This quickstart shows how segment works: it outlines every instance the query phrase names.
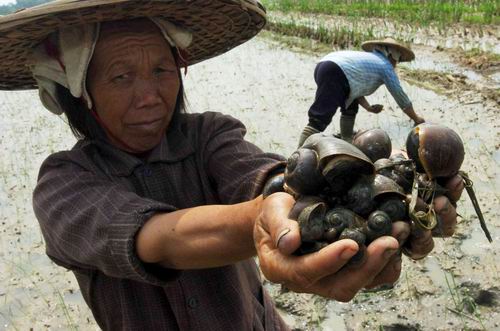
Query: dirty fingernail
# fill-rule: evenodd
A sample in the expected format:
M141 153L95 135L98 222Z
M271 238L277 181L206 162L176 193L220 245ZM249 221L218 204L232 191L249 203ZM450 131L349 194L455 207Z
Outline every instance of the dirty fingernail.
M384 253L383 255L385 259L388 259L397 252L397 249L387 249Z
M283 230L282 230L278 237L277 244L276 246L279 247L280 243L284 236L290 232L290 229L288 228Z
M344 260L347 260L354 256L357 252L357 251L350 248L347 248L341 253L340 258Z
M395 263L394 268L395 271L400 272L402 268L402 264L401 261L403 260L399 259L397 259L399 260Z
M399 233L396 238L399 244L399 246L402 246L407 239L409 235L409 232L405 231L400 233Z

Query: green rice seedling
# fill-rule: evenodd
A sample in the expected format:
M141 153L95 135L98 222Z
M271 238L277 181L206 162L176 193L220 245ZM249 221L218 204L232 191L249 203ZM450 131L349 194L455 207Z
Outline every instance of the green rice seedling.
M77 331L78 329L76 325L73 321L70 314L66 304L64 298L60 292L59 290L54 287L53 288L53 289L57 294L59 301L60 304L66 319L67 323L71 330Z
M292 19L288 21L277 21L270 20L266 26L267 30L284 35L293 36L304 38L311 39L343 49L353 47L359 47L364 40L373 39L374 35L372 27L366 30L351 29L346 27L328 27L321 23L300 23Z
M469 329L467 322L464 318L474 321L480 324L483 330L487 330L486 329L481 318L480 312L473 298L469 294L467 289L464 290L457 287L454 276L450 272L450 281L446 272L444 272L445 280L453 302L455 308L447 307L448 310L458 315L461 320L465 330ZM473 316L469 315L472 314Z
M416 23L426 25L433 23L444 25L451 23L494 24L499 23L500 12L498 0L474 0L465 2L453 0L424 0L420 1L404 0L394 0L390 1L376 0L351 0L347 1L335 0L263 0L264 5L270 10L277 10L285 12L320 13L334 15L361 17L372 17L389 18L403 21L411 23Z

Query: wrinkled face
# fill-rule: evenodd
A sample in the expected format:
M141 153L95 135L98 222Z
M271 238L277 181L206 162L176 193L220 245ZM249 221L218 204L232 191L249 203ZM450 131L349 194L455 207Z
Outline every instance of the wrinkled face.
M172 118L180 85L180 81L174 57L169 46L156 25L147 19L119 23L103 24L87 74L87 88L93 101L94 109L104 125L109 139L114 146L132 153L140 153L148 151L155 147L160 141L166 130Z

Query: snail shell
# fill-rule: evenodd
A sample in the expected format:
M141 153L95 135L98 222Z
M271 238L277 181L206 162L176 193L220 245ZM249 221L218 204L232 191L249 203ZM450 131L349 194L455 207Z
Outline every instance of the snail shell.
M374 165L376 173L380 173L379 172L387 169L391 170L394 169L395 165L395 164L391 159L387 158L381 158L374 162Z
M407 196L401 186L397 184L394 180L383 175L377 174L374 179L372 187L373 187L373 198L376 199L380 198L384 195L389 194L399 196L403 199Z
M320 203L324 203L324 200L317 196L300 196L296 201L294 205L290 211L288 216L290 219L297 220L299 216L303 209L314 204Z
M357 265L362 262L365 255L366 249L365 243L366 241L366 236L361 230L356 228L355 229L345 228L339 237L339 240L345 239L349 239L353 240L357 243L359 247L359 251L349 260L348 265Z
M271 178L271 179L267 181L262 191L263 197L266 198L270 195L277 192L283 192L284 190L284 176L282 175L278 175Z
M404 200L399 197L387 197L381 201L377 207L377 209L386 213L389 217L392 222L401 221L407 218L407 206Z
M326 205L323 203L315 203L304 208L300 213L297 219L299 225L301 237L302 242L309 242L318 241L322 239L324 232L324 218L326 210Z
M450 177L458 173L464 159L464 146L458 134L454 131L444 126L432 124L423 123L412 129L407 138L406 147L409 157L415 161L418 172L425 172L431 180L440 177Z
M390 235L392 231L392 222L388 214L380 210L376 210L370 214L367 220L366 225L365 234L366 232L366 241L367 243L371 242L377 238L382 237L380 236Z
M389 136L384 130L380 129L371 129L369 130L361 131L356 134L353 139L353 144L357 147L367 156L374 162L382 158L387 158L391 155L392 147L391 141Z
M347 228L358 228L362 227L365 221L363 220L357 215L352 211L348 209L340 207L335 208L331 209L326 213L324 225L325 229L324 239L330 243L336 241L342 232Z
M369 215L373 211L375 207L375 202L373 199L373 184L374 176L363 176L356 181L356 182L348 191L345 197L344 205L355 213L365 217Z
M397 184L401 186L404 192L410 192L412 187L413 179L413 170L412 165L406 164L408 162L412 162L411 160L399 161L394 161L390 159L383 158L376 161L374 164L376 171L376 173L384 176L394 180ZM405 163L399 163L404 161Z
M369 175L374 173L374 166L370 159L361 151L353 145L335 137L315 135L315 137L309 137L303 147L311 148L318 153L319 166L325 179L329 184L333 195L341 195L347 191L361 174Z
M287 192L295 196L304 195L312 195L317 194L325 187L326 182L318 166L318 155L314 150L306 148L299 148L288 158L284 176L284 180L285 184L284 187Z
M405 178L408 182L413 183L414 175L415 164L412 160L407 158L402 154L394 154L396 155L392 155L389 159L394 162L394 168L397 173Z

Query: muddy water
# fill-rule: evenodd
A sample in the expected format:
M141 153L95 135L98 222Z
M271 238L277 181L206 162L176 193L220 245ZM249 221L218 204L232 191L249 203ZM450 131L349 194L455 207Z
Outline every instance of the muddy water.
M499 285L499 239L500 137L498 109L482 102L466 105L461 102L402 82L417 111L429 121L443 123L456 130L464 139L467 154L464 166L474 181L495 242L489 245L480 230L469 200L465 197L459 202L461 218L455 238L436 240L436 248L429 258L416 262L405 259L401 278L393 288L360 293L351 303L343 304L309 295L282 292L275 284L266 284L288 322L296 328L310 330L358 330L401 325L424 330L460 330L466 328L481 328L480 324L467 318L462 319L447 308L455 308L445 277L453 277L458 289L463 284L473 283L475 287L498 294L492 287ZM70 147L75 142L63 121L43 110L34 92L0 92L0 147L2 151L0 162L0 229L2 235L0 253L0 329L43 329L66 330L77 325L81 330L98 329L82 299L72 274L52 264L44 253L43 241L31 208L31 193L40 163L51 152ZM307 121L306 112L314 96L315 86L312 75L316 61L322 54L314 56L295 53L262 39L256 39L222 56L191 67L185 81L191 111L221 111L241 119L247 127L247 138L265 150L288 155L294 151L301 130ZM398 108L385 88L381 88L367 99L371 102L384 104L386 110L377 116L361 110L356 124L357 129L379 127L388 131L395 147L402 147L412 124ZM498 329L498 307L478 306L482 321L488 330ZM338 132L338 115L326 131Z

